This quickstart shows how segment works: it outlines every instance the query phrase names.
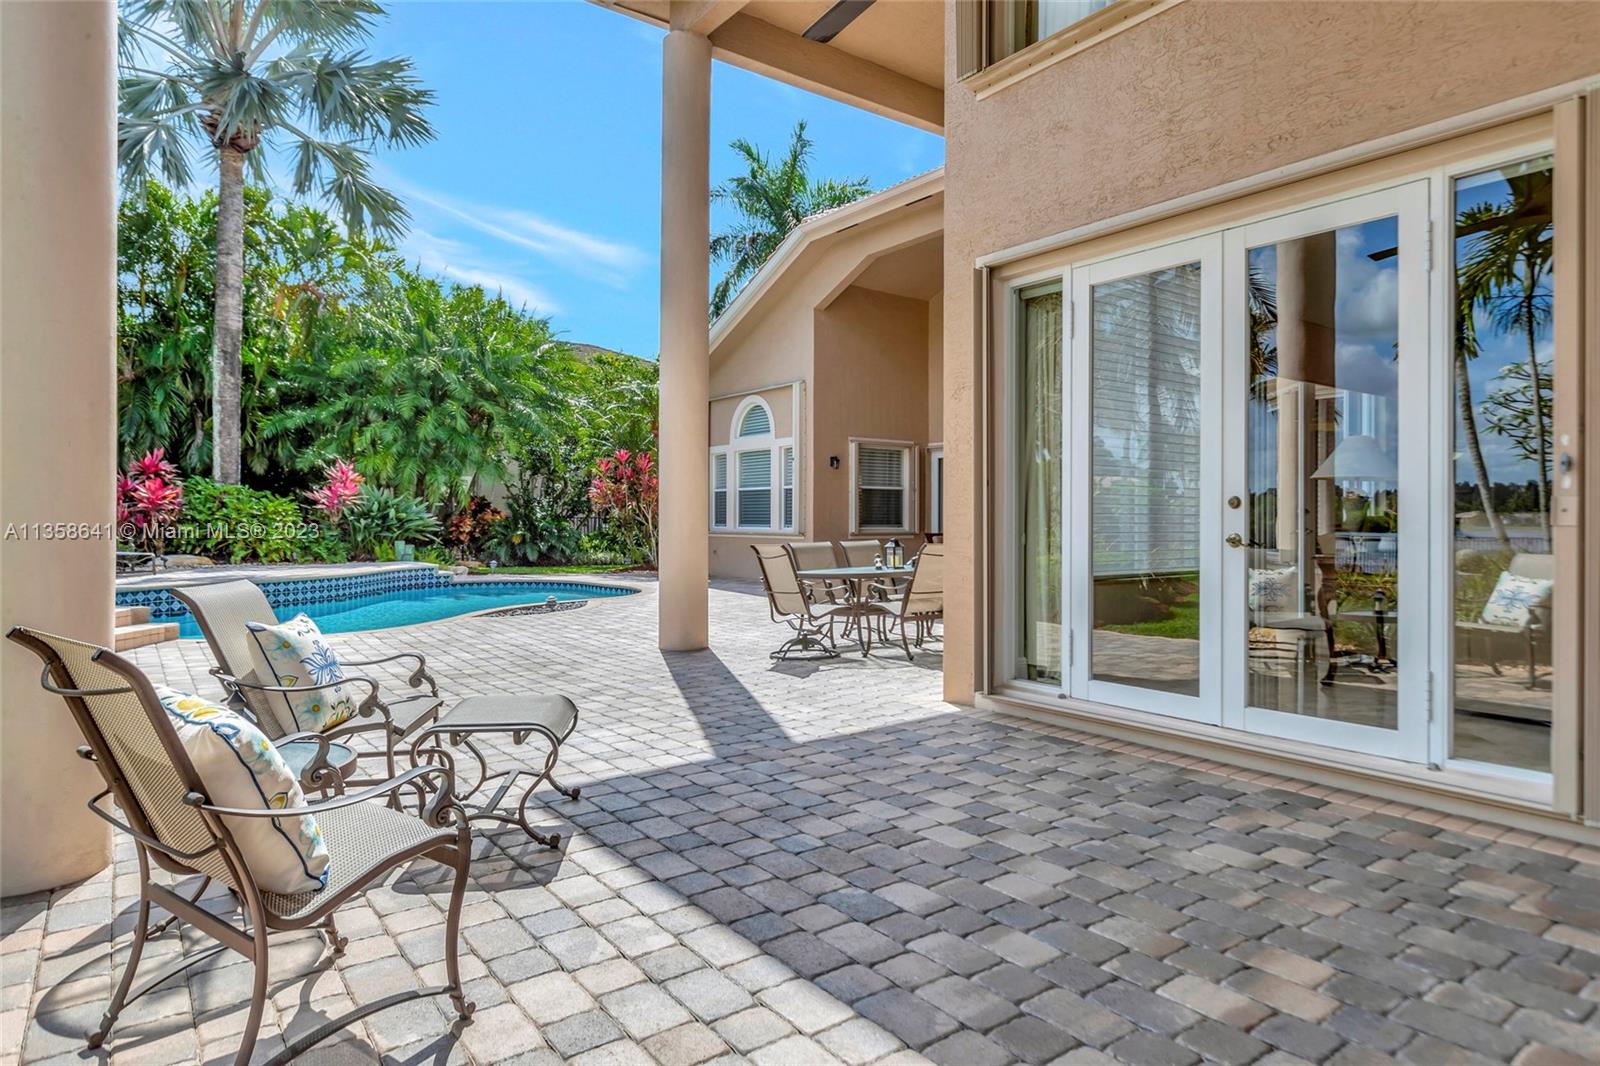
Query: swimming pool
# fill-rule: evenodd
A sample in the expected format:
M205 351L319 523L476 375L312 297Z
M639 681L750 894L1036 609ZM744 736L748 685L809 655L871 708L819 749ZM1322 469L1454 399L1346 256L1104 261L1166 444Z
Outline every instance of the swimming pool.
M553 581L450 581L447 577L417 585L414 578L403 582L362 580L355 578L330 579L261 584L281 622L303 611L311 617L325 634L412 625L496 608L545 603L553 596L558 602L632 595L634 589L581 582ZM152 621L178 621L180 638L197 638L202 635L196 622L184 607L163 589L133 594L118 593L118 605L138 603L152 607Z

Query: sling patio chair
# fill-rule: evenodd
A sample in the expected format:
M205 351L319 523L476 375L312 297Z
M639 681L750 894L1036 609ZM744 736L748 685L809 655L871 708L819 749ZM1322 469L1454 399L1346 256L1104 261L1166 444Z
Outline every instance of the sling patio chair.
M834 625L838 620L854 618L862 606L854 603L831 603L808 589L809 582L801 582L793 558L785 545L751 545L757 557L763 586L773 621L788 624L795 634L769 656L776 660L787 660L799 653L808 658L835 658L839 654L834 645Z
M887 599L888 619L898 626L901 643L909 661L913 658L906 627L915 627L915 643L920 649L926 637L931 636L933 624L943 618L943 584L944 544L927 544L919 553L910 577L893 585L886 583L881 587Z
M270 937L279 933L320 928L336 955L346 946L334 923L334 911L404 864L424 856L455 871L445 930L446 984L382 996L291 1040L268 1064L283 1064L359 1019L405 1002L448 994L460 1019L469 1020L475 1006L466 999L459 966L459 929L471 853L471 834L465 814L454 802L449 768L435 764L420 765L374 787L306 806L229 807L215 803L150 680L132 663L105 648L16 626L6 636L34 652L45 664L40 684L63 698L86 742L76 752L98 768L106 787L87 803L92 812L132 839L139 867L140 897L127 963L97 1030L87 1035L89 1049L101 1047L122 1011L146 993L230 948L254 965L252 993L234 1064L250 1063L268 994ZM320 889L284 894L263 888L240 845L255 819L269 819L280 835L286 832L280 821L314 817L330 860ZM131 992L147 939L164 931L176 919L217 942L174 959ZM212 880L226 886L237 902L244 925L199 904ZM170 875L202 879L191 895L154 880L152 863ZM370 800L416 794L420 817ZM159 906L173 916L157 927L150 924L152 906Z
M875 559L881 560L883 549L882 543L874 539L860 539L836 542L838 565L853 567L864 567L873 566Z
M828 569L838 566L834 547L829 541L793 543L787 546L796 571ZM849 601L851 593L848 583L840 580L827 581L809 581L804 584L807 593L818 605L841 604Z
M352 781L348 776L358 759L384 760L388 778L396 774L400 755L408 752L412 765L424 758L456 770L456 748L472 754L479 771L472 786L457 792L456 799L473 819L487 819L517 826L542 845L558 848L561 834L541 834L528 822L528 807L534 792L544 781L571 800L579 799L580 788L564 786L554 775L561 747L578 726L578 707L567 697L555 694L481 695L458 700L445 713L437 684L420 652L404 651L374 660L340 660L340 667L368 667L399 662L416 664L407 682L415 692L397 699L385 697L376 679L346 672L342 680L293 686L265 684L257 675L246 623L276 624L276 617L262 589L246 579L170 589L193 613L219 665L214 671L236 705L245 708L275 743L285 743L285 759L294 769L302 746L320 739L333 743L331 755L310 760L300 777L318 788L326 785L331 763L346 786L379 780ZM365 686L355 719L319 734L298 733L284 697L339 685ZM541 765L492 770L476 739L491 734L504 734L514 746L538 736L549 749ZM341 742L365 736L379 740L382 750L352 750L345 765L339 766ZM501 808L508 796L518 803L513 814ZM527 786L513 791L524 778Z
M358 785L393 778L398 770L396 753L399 742L435 721L444 702L421 654L407 651L376 660L340 660L340 667L367 667L414 660L415 668L407 681L413 689L428 688L396 699L385 698L376 679L354 673L323 684L278 685L276 677L260 678L256 669L247 623L278 625L271 603L258 585L243 579L171 588L170 593L186 605L197 622L218 664L211 672L221 682L234 706L248 712L307 786L322 789L335 784ZM319 734L300 730L285 698L345 685L366 689L354 719ZM386 761L383 777L360 779L349 776L362 759L379 759ZM382 750L365 752L338 742L363 737L379 739ZM315 745L325 741L325 752Z

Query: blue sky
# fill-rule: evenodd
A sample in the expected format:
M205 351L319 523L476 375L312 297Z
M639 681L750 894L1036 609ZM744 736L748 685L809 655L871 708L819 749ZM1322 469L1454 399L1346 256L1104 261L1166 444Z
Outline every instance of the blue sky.
M439 136L421 148L377 153L379 176L404 197L414 219L402 249L425 268L459 281L489 286L549 316L561 337L653 357L658 349L658 293L661 31L589 3L404 2L391 4L367 49L375 56L408 55L439 98L431 116ZM785 146L794 123L803 118L816 145L812 173L819 176L866 176L877 189L941 164L943 139L717 62L713 73L712 180L716 183L737 169L727 142L741 135L774 154Z

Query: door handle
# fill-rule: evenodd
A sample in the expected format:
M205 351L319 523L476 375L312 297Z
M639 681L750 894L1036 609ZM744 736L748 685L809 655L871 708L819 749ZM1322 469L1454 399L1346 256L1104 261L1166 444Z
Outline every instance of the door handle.
M1232 533L1225 538L1225 542L1228 546L1236 548L1242 547L1246 544L1243 538L1239 533Z

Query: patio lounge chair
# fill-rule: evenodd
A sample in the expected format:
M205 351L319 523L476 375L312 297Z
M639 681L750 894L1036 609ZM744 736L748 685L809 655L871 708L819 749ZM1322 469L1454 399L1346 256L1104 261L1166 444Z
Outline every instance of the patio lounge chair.
M933 623L943 618L943 578L944 544L927 544L920 552L910 577L893 585L886 583L880 586L888 599L887 608L890 620L898 624L901 643L909 661L913 658L907 634L907 626L915 626L915 644L921 648L926 635L930 634Z
M848 603L832 603L813 592L799 579L793 557L783 545L751 545L757 557L764 589L773 621L788 624L796 633L769 656L776 660L785 660L799 652L811 658L834 658L839 654L834 646L833 628L836 621L853 617L859 612L859 605Z
M411 764L425 759L456 768L452 747L464 749L475 758L479 771L474 785L455 797L473 819L487 818L518 825L534 839L550 847L559 846L560 834L544 835L534 830L527 818L529 800L537 786L546 781L568 798L577 800L581 789L562 785L553 775L562 745L576 729L579 711L569 698L552 694L467 697L442 714L443 699L421 653L403 652L375 660L341 660L341 667L363 667L403 661L416 663L408 683L419 692L396 699L385 699L376 679L347 673L342 681L289 688L261 683L255 676L245 622L275 623L275 614L261 589L247 580L239 580L170 590L193 612L220 667L214 671L236 705L245 708L275 742L280 735L294 748L312 740L335 741L369 735L380 741L381 751L355 751L350 759L383 759L390 778L397 770L397 753L408 749ZM346 723L321 734L291 733L295 723L283 720L273 693L316 691L336 684L366 686L367 692L356 713L368 721ZM537 735L549 748L538 769L517 768L492 772L475 739L484 734L505 734L515 746ZM520 778L530 778L514 815L501 812L500 805ZM332 758L315 758L301 776L321 774L313 784L326 784L326 763L337 763L339 745L335 744ZM468 803L495 781L500 784L484 803ZM283 751L293 770L296 761Z
M445 922L446 985L397 992L365 1004L294 1039L268 1063L284 1063L357 1020L403 1002L449 994L459 1018L468 1019L475 1008L465 997L458 961L460 919L472 842L465 813L453 804L449 769L435 764L421 765L363 792L304 807L232 808L213 804L197 770L149 680L125 658L93 645L18 627L6 634L44 660L43 687L63 697L87 743L77 753L97 766L107 787L88 802L92 812L132 839L138 861L140 899L127 963L97 1030L86 1036L90 1049L101 1047L123 1009L166 981L228 949L236 951L254 963L253 986L235 1063L242 1066L251 1060L268 993L270 936L282 932L321 928L336 954L345 948L334 922L335 910L402 865L423 855L455 870ZM315 817L332 861L322 889L285 895L260 888L229 825L253 818L295 818L306 814ZM176 958L129 994L148 937L161 933L172 920L183 920L218 943ZM243 927L198 902L212 879L227 887L239 903ZM172 875L203 879L188 896L153 880L151 862ZM416 792L426 817L418 817L368 800ZM155 928L149 923L153 904L174 916ZM109 797L124 820L108 809Z
M174 588L170 590L193 614L219 666L211 671L222 683L236 709L244 709L274 743L304 784L321 789L337 781L348 787L393 778L397 772L396 752L399 742L434 722L444 702L421 654L407 651L376 660L341 660L340 667L367 667L402 661L415 661L415 668L408 680L414 690L426 685L428 691L386 700L376 679L347 673L343 679L320 685L279 686L257 677L246 622L277 625L276 616L262 589L246 579ZM346 684L367 690L354 720L320 734L300 731L277 694L308 692ZM386 772L382 777L366 780L349 777L359 760L384 758ZM374 737L383 745L380 751L357 751L338 742L364 736ZM326 743L327 752L313 747L319 740Z

